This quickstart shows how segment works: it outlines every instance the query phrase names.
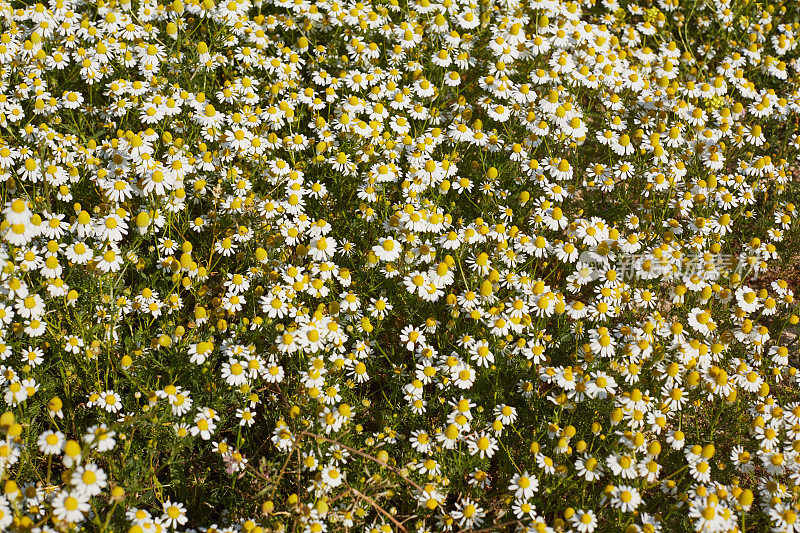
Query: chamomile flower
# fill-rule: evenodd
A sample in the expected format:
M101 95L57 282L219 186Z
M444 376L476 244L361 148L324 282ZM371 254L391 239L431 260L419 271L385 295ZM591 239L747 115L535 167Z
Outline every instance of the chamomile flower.
M580 533L591 533L596 529L598 522L596 514L591 510L587 510L579 509L570 517L570 521L573 527Z
M515 474L510 481L509 490L513 492L516 498L521 499L527 499L532 498L534 494L538 491L539 485L538 479L534 476L531 476L527 471L521 474Z
M172 501L168 499L163 504L163 514L164 522L167 527L173 527L182 526L188 522L187 511L185 506L181 503Z
M71 473L70 482L80 493L90 497L99 495L108 484L106 473L96 465L91 463L88 463L77 468Z
M48 430L41 433L37 439L37 444L41 452L46 455L54 455L62 452L66 441L65 435L59 431Z
M79 523L83 521L86 514L90 513L89 495L77 490L68 491L62 490L56 494L52 501L53 514L59 519L65 522Z
M452 516L458 521L460 527L468 529L478 528L482 525L485 514L484 510L474 502L468 498L467 498L457 504L457 509L452 512Z

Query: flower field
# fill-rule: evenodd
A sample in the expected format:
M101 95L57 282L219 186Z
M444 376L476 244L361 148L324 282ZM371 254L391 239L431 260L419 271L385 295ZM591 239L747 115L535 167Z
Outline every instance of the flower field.
M800 532L800 335L798 206L800 202L800 2L790 0L58 0L42 3L0 0L0 514L0 532L378 532Z

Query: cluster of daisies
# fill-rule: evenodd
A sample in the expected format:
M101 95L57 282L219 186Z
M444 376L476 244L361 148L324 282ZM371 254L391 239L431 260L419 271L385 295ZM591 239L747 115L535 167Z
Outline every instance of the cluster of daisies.
M503 531L560 532L759 531L800 532L800 386L795 263L800 253L797 217L800 175L800 3L741 0L361 0L56 0L38 3L0 1L0 399L0 530L161 532Z

